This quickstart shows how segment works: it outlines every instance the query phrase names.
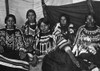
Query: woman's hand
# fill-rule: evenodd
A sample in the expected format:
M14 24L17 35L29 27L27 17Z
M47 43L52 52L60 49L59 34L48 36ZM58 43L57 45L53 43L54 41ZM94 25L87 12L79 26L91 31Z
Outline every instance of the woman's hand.
M78 68L80 68L80 65L78 61L73 62L75 63Z
M32 65L34 68L38 63L38 57L35 55L34 55L32 60L29 62L31 66Z
M26 53L24 51L20 51L19 54L20 58L23 59L26 57Z

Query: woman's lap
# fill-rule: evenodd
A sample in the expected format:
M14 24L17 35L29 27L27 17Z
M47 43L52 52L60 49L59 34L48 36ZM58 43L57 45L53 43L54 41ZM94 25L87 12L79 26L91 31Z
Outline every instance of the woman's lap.
M51 52L44 57L42 66L42 70L45 71L72 71L73 69L73 64L70 58L67 53L66 53L62 51L54 51L52 52Z

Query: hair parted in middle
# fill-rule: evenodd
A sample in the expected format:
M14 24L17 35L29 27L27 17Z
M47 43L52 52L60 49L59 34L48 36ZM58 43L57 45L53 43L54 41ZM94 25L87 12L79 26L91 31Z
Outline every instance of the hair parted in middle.
M26 18L28 18L28 14L31 12L34 13L35 18L33 19L36 19L36 14L34 10L33 9L29 9L26 14Z
M16 23L16 19L15 15L11 14L8 14L5 18L5 24L6 24L8 19L10 18L8 17L12 17L14 21L15 25Z

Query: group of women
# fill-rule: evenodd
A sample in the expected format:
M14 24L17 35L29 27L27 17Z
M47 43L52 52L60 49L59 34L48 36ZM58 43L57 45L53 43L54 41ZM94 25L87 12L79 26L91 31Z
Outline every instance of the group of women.
M30 64L33 68L36 67L41 61L42 63L41 70L44 71L99 71L100 65L99 57L100 55L100 27L96 25L96 23L92 14L88 14L90 15L86 16L86 20L85 24L80 27L77 32L78 33L75 33L74 26L73 24L70 24L70 20L68 15L62 14L59 19L59 23L56 24L55 28L52 28L51 29L49 20L42 18L38 21L38 24L36 21L36 14L34 10L31 9L27 11L26 18L27 20L23 26L19 30L16 26L16 19L14 15L12 14L7 15L5 19L5 28L0 29L0 70L5 71L9 70L12 71L21 71L30 70Z

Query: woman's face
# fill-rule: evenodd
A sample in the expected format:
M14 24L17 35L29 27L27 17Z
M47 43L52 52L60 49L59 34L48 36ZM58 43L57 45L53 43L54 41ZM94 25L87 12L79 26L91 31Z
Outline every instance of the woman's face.
M66 17L64 16L63 15L60 19L61 25L64 26L66 25L67 21Z
M47 25L43 22L42 23L41 21L40 30L44 32L48 30L49 26Z
M33 12L29 12L28 14L28 18L29 22L34 22L35 14Z
M94 20L92 16L90 15L88 15L87 20L87 26L90 27L94 27Z
M6 22L6 25L9 27L13 27L15 23L14 19L11 17L9 17Z

